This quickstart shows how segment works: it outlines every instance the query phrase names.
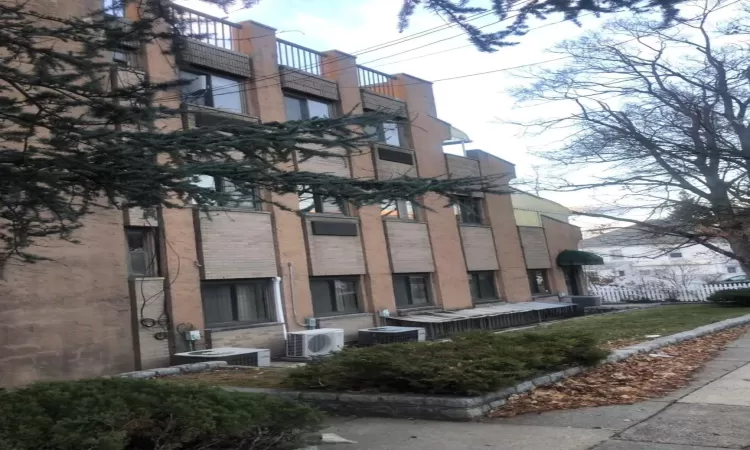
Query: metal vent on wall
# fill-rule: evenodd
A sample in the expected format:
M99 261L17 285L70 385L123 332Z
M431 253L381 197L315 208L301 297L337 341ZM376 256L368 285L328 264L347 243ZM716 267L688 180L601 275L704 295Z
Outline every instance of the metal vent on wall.
M358 236L358 229L357 224L353 222L335 221L313 221L311 223L313 235L347 236Z
M406 152L384 148L378 148L378 155L379 159L387 161L395 162L404 164L413 165L413 158L411 154Z

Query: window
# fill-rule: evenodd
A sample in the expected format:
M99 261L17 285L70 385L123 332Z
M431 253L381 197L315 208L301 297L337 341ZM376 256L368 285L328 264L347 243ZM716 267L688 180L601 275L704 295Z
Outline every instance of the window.
M121 47L113 52L113 63L119 67L137 69L142 69L143 67L140 56L140 51L135 49Z
M378 142L397 147L404 147L406 142L401 124L394 122L385 122L380 124L366 126L364 131L369 135L369 134L373 135L373 139Z
M618 270L620 271L617 271L618 276L625 276L626 274L627 273L623 270Z
M624 258L622 250L618 250L620 249L616 250L612 250L610 254L611 255L613 260L623 260Z
M310 283L313 303L314 315L319 316L341 314L356 313L360 312L358 289L358 279L354 277L328 278L312 277Z
M180 71L180 78L187 84L183 84L181 88L183 101L190 104L213 107L219 109L233 112L243 114L245 110L244 105L244 101L243 90L239 81L229 78L212 74L203 74Z
M125 17L124 10L124 1L116 0L103 0L102 6L105 14L116 17Z
M737 267L735 266L728 266L727 269L727 273L737 273Z
M683 256L681 252L671 252L670 254L669 252L669 257L672 258L682 258L682 256Z
M408 275L394 275L393 280L396 303L398 307L408 307L426 305L430 304L429 283L429 276L425 274L410 274Z
M459 219L462 224L482 224L482 205L481 198L469 197L459 197L454 206L454 210Z
M258 210L262 209L257 190L250 193L240 193L234 184L229 181L222 178L205 175L199 175L195 184L200 187L214 190L226 195L217 203L221 206Z
M647 269L645 270L639 270L639 274L643 276L650 276L652 273L652 271Z
M469 280L471 296L474 301L485 301L497 299L497 293L495 287L494 276L494 272L490 271L477 271L473 272L469 272Z
M305 120L313 118L327 118L331 117L331 104L324 102L307 98L288 96L284 95L286 115L287 120Z
M158 276L159 271L159 267L156 249L156 238L155 229L144 227L126 227L125 231L128 254L128 267L129 277L133 278L138 277L153 277Z
M407 220L417 220L415 212L415 206L412 201L406 200L400 200L392 201L386 200L381 203L381 217L396 218Z
M309 186L303 186L299 195L299 207L301 211L312 213L341 214L347 214L347 205L341 200L330 197L325 197L319 194L309 192Z
M537 269L535 270L527 270L527 274L529 281L532 295L546 294L550 294L550 289L548 279L547 270L541 270Z
M269 280L264 279L260 280L243 280L231 282L202 282L201 287L202 302L205 320L207 326L246 324L268 322L272 320L272 316L269 306Z

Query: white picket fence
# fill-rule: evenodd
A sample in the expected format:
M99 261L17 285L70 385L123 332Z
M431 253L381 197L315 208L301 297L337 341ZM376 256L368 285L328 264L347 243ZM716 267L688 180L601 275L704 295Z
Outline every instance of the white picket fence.
M721 290L750 288L750 283L739 283L735 284L709 284L691 287L686 287L678 289L643 287L632 288L622 287L600 286L590 286L591 295L601 296L604 303L622 303L642 301L665 301L688 302L702 302L707 301L708 297L713 293Z

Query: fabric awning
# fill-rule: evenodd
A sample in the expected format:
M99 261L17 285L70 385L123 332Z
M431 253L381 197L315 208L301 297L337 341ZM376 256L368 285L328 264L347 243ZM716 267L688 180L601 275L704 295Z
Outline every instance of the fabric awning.
M595 265L603 265L604 262L602 257L593 253L576 250L563 250L557 257L557 266L572 266Z

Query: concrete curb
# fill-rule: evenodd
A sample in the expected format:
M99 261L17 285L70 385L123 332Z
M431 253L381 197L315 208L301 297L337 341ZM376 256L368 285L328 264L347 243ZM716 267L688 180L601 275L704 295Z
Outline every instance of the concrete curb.
M553 384L561 380L591 370L587 367L573 367L565 370L547 374L525 381L514 386L480 396L468 397L458 397L400 394L385 394L345 393L318 391L301 391L231 387L226 389L238 392L258 393L282 396L314 405L322 410L345 415L393 417L464 421L479 419L491 410L504 405L510 396ZM668 345L700 337L718 331L750 323L750 314L740 317L702 326L695 329L659 338L614 351L602 364L620 361L637 354L651 352Z
M205 372L228 366L225 361L211 361L209 362L185 364L162 368L158 368L146 370L123 373L115 376L120 378L141 379L150 379L158 377L172 376L181 374Z

